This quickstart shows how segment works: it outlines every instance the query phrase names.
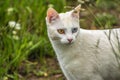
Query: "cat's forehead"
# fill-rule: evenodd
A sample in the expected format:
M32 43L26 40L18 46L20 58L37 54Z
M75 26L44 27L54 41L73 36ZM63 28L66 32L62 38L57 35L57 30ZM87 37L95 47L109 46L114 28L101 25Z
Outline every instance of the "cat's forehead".
M65 26L69 26L70 27L71 26L73 22L72 19L71 12L68 12L64 13L60 13L59 15L61 20L64 25Z
M62 13L59 14L61 20L64 20L72 18L71 17L71 10L70 12Z
M73 19L72 15L72 11L70 11L65 13L60 13L59 16L65 28L66 27L73 27L75 25L79 25L75 23L77 22Z

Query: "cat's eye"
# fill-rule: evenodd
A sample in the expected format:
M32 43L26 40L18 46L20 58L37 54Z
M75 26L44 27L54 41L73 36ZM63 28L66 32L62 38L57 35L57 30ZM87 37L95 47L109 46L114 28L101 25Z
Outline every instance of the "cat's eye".
M77 32L78 28L73 28L72 30L72 34L73 33Z
M64 29L58 29L58 31L57 29L58 33L62 34L66 34L65 33Z

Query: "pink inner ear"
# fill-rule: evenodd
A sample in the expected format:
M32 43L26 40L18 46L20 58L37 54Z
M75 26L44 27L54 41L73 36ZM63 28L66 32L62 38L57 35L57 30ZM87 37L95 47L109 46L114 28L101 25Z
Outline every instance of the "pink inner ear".
M49 8L47 11L47 19L48 19L50 23L54 20L57 20L55 19L59 18L57 11L52 8Z
M79 12L77 11L73 11L72 14L73 17L79 18Z

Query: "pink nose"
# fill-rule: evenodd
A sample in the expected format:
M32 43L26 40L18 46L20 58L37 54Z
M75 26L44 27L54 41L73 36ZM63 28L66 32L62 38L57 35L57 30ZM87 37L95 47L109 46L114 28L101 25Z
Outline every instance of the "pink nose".
M72 42L73 39L66 39L70 42Z

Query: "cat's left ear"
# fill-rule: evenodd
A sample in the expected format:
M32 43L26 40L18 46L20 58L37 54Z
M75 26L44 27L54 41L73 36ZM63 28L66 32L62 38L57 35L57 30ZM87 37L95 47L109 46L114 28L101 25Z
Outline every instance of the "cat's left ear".
M79 5L75 8L74 9L72 12L72 16L78 18L79 18L80 8L81 10L81 5Z

